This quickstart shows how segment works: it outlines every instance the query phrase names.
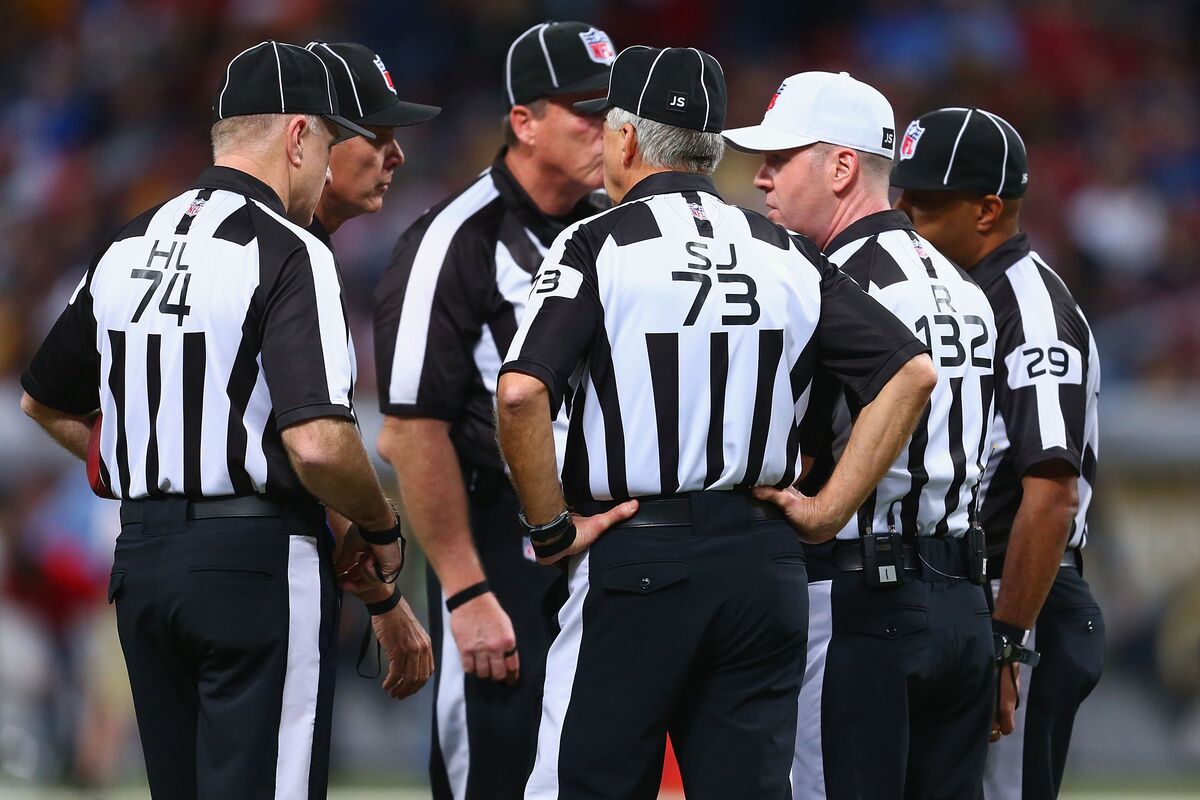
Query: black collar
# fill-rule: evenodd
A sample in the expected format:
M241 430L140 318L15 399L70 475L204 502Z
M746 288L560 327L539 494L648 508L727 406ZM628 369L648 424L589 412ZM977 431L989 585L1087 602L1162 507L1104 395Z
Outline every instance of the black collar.
M327 229L319 218L314 214L311 224L308 227L308 232L317 238L332 251L332 245L331 236Z
M259 201L280 215L286 217L286 213L282 201L272 188L254 176L236 169L222 166L210 166L204 170L194 184L194 188L210 188L231 191Z
M889 209L871 214L856 221L848 226L832 239L824 249L825 253L832 254L842 247L854 241L888 231L895 230L908 230L915 231L915 227L909 217L904 212L897 209Z
M529 196L505 164L505 156L509 148L502 146L492 164L491 168L497 188L508 206L524 226L535 234L545 247L550 247L559 233L571 224L593 215L602 209L591 200L591 195L583 197L567 215L557 217L546 215Z
M677 172L658 172L643 178L628 191L622 200L622 204L658 194L680 193L689 191L704 192L722 199L716 189L711 177L697 173Z
M1002 276L1010 266L1028 255L1031 251L1027 235L1022 232L1010 238L986 256L968 271L972 279L981 287L985 289L998 278Z

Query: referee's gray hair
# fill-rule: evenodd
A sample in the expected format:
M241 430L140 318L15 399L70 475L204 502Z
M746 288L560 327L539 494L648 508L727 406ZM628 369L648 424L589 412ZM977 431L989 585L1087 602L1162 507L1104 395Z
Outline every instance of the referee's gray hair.
M703 132L674 126L643 118L622 108L614 107L607 112L606 123L611 130L618 130L628 123L637 131L638 148L642 159L647 165L660 168L679 170L707 175L714 172L724 153L726 143L719 133Z
M255 114L229 117L219 120L213 124L210 133L214 160L232 151L242 149L255 150L270 140L273 130L290 119L294 115L276 114ZM323 122L320 116L307 114L304 116L310 129L319 130Z

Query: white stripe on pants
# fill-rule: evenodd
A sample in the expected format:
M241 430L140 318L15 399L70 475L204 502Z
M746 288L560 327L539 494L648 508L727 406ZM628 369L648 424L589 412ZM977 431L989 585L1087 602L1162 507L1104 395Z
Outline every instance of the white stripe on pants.
M441 604L442 627L442 637L437 688L436 714L439 745L452 795L456 800L463 800L466 796L470 764L469 740L465 694L465 675L460 654L451 630L451 616L445 605L445 595L443 591Z
M276 769L275 797L285 800L309 797L309 781L320 675L321 581L319 552L314 538L292 534L289 538L288 573L288 647L278 734L278 751Z
M826 656L832 633L831 595L832 581L826 580L809 583L809 626L806 671L798 702L798 712L796 746L791 776L795 800L823 800L825 796L825 778L823 768L822 737L822 717L821 712Z
M568 572L569 597L558 614L560 631L548 651L541 720L539 728L536 761L525 791L525 800L557 800L559 793L558 769L561 733L573 690L583 631L583 608L589 590L589 555L586 551L582 556L571 557Z

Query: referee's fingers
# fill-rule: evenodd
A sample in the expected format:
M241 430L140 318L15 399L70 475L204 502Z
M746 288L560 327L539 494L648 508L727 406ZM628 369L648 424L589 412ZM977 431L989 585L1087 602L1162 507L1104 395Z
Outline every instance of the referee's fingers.
M487 654L483 652L474 654L474 668L472 671L476 677L487 680L491 678L491 665Z
M498 653L489 651L488 656L490 679L499 682L506 682L508 678L508 670L506 664L506 659Z
M508 672L508 676L506 683L510 686L515 685L519 679L520 667L519 652L514 648L503 655Z

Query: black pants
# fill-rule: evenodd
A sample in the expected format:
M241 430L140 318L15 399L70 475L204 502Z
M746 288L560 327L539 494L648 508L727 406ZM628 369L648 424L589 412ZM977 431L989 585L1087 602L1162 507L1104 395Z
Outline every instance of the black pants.
M480 558L491 589L514 625L520 661L520 679L514 687L465 674L456 643L451 635L442 590L432 569L428 570L429 619L436 667L430 779L435 800L502 800L521 798L534 758L546 656L551 637L543 607L543 598L560 573L556 568L539 566L517 517L519 501L504 475L468 470L467 481L471 527Z
M985 800L1051 800L1058 797L1077 709L1098 683L1102 672L1105 634L1103 617L1087 583L1078 569L1067 566L1060 569L1027 644L1041 653L1041 660L1035 668L1023 667L1020 674L1021 704L1017 712L1017 730L989 749L985 784Z
M924 541L926 566L905 573L906 584L894 589L867 588L860 572L841 572L832 562L832 543L806 548L809 564L810 629L805 683L801 692L793 784L796 798L842 800L971 800L979 797L993 713L995 683L989 609L983 587L963 579L951 580L944 575L965 575L961 548L955 539Z
M118 629L129 674L151 792L156 800L284 798L325 798L327 789L330 726L335 674L334 643L338 601L330 559L331 540L326 536L293 535L293 525L283 519L243 518L188 520L186 500L146 501L144 522L124 525L117 541L109 594L116 603Z
M557 615L562 629L550 649L536 763L525 798L607 798L633 800L657 797L667 734L671 737L689 800L744 798L772 800L791 797L788 774L794 743L796 700L802 676L807 620L806 575L802 550L792 529L779 519L748 521L748 497L727 492L690 494L693 525L646 527L615 526L585 553L569 559L569 598Z

